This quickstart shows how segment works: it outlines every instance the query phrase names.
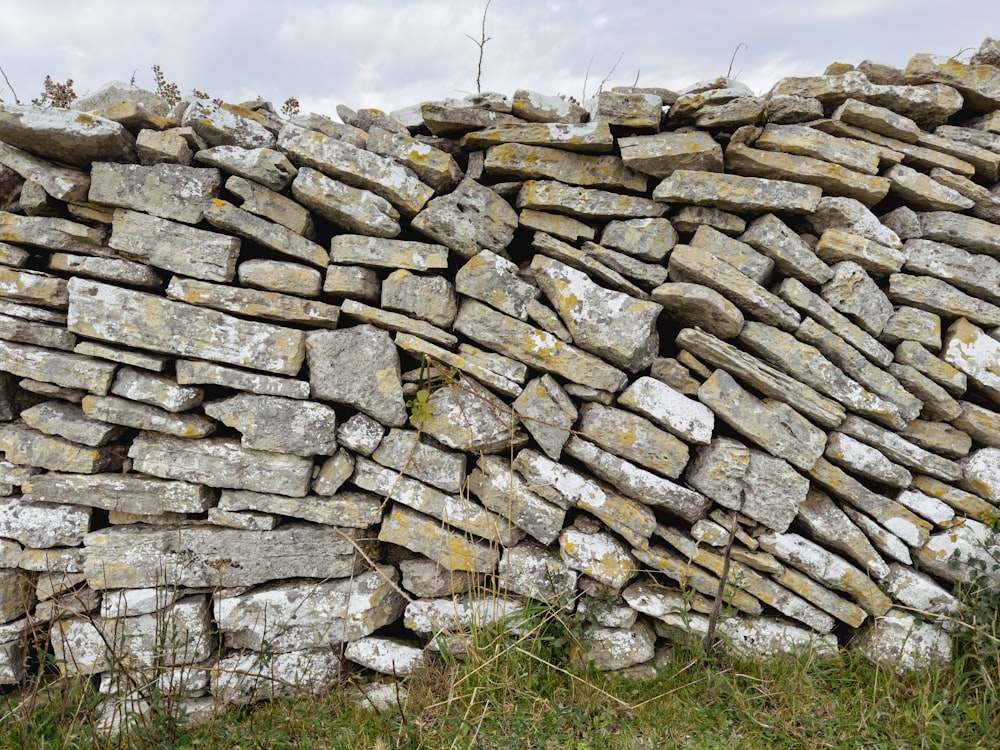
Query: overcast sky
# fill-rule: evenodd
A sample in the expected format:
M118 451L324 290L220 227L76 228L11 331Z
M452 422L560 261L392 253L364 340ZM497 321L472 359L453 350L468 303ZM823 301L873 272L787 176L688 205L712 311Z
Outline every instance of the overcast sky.
M336 104L391 110L424 101L475 93L479 47L466 36L481 37L484 0L0 0L0 65L23 102L39 95L46 73L60 82L72 77L77 94L96 91L105 81L134 79L140 87L155 88L151 66L158 63L186 95L195 87L233 103L262 96L278 106L289 96L297 96L304 110L335 114ZM858 63L866 59L902 66L917 51L966 58L986 36L1000 37L1000 0L795 0L493 0L487 11L481 89L512 95L516 88L573 96L592 95L606 76L606 87L634 84L677 89L727 73L732 57L732 75L762 94L782 77L820 74L831 61ZM0 79L0 100L13 102L12 87Z

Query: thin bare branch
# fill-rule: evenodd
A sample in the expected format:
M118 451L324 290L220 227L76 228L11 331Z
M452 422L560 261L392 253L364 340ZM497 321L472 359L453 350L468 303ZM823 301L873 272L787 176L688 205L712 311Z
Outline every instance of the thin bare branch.
M615 63L609 71L598 87L597 92L598 97L603 89L603 87L610 79L614 73L618 65L622 60L624 56L624 52L619 55L619 57Z
M582 106L586 101L586 92L589 75L593 61L594 61L594 57L592 56L589 61L586 69L582 93L580 102Z
M479 56L477 68L477 76L476 80L477 88L477 93L482 93L481 86L481 76L485 45L491 38L486 36L486 23L488 11L492 0L487 0L483 10L481 32L479 40L467 34L465 35L479 47Z
M19 105L22 104L14 89L4 69L0 65L0 74L2 74L8 88L10 88L11 92L14 96L15 103ZM1 98L0 101L4 101Z
M741 47L749 50L747 43L740 42L736 47L731 58L729 66L726 75L727 78L731 77L733 65L736 57Z

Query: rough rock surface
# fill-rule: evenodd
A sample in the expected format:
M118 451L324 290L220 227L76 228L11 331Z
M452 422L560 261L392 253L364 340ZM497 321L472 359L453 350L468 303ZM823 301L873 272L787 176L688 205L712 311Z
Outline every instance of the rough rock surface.
M189 654L169 654L200 694L190 706L252 701L339 680L345 661L388 676L418 668L431 650L467 651L472 624L498 621L540 600L589 620L579 661L638 674L655 670L655 652L684 630L703 637L719 590L733 608L717 629L738 651L769 655L805 648L824 655L844 646L903 671L950 659L948 627L912 618L909 607L946 619L997 538L990 525L1000 512L1000 197L1000 101L995 43L966 64L917 55L904 72L872 64L781 82L764 98L731 79L699 84L678 95L659 89L602 90L590 110L533 92L474 96L395 113L338 108L343 124L314 113L285 120L266 105L188 102L182 115L153 94L118 85L99 93L80 111L0 106L0 684L22 680L28 616L62 668L121 681L101 632L130 634L120 656L149 664L157 616L185 623ZM51 618L65 606L95 612L93 621Z

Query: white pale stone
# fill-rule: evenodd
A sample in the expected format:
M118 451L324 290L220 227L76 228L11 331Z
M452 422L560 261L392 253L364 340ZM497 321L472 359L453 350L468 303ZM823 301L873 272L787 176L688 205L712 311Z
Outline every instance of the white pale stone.
M714 414L710 409L699 402L683 395L657 379L645 376L639 378L626 389L619 397L619 403L647 417L688 442L699 444L708 444L711 440L714 428Z

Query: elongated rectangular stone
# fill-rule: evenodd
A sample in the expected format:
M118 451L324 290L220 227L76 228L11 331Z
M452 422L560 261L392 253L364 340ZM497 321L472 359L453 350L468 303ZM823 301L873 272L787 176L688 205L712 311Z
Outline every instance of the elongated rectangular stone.
M826 443L826 435L793 410L787 404L777 401L761 401L744 389L724 370L717 370L701 386L698 391L699 400L714 411L716 415L740 433L775 456L783 458L804 471L810 470L822 454Z
M221 184L220 170L165 163L148 166L107 162L97 162L91 167L91 184L88 198L93 203L141 211L160 217L196 225L203 218L203 204L217 194Z
M17 540L20 544L33 549L46 549L56 547L77 546L89 530L92 512L91 508L65 504L42 504L29 501L21 497L0 499L0 537Z
M0 211L0 241L41 248L47 250L111 257L115 254L104 245L106 231L64 219L49 217L31 217Z
M708 498L698 492L684 487L599 448L590 442L571 435L564 448L565 452L582 463L599 478L609 483L622 493L644 504L661 508L690 522L696 521L704 516L711 502Z
M89 395L84 397L81 406L87 416L103 421L142 430L151 430L184 438L202 438L215 431L216 425L214 421L202 415L193 413L172 413L155 406L115 396L99 396Z
M81 445L59 437L47 435L31 428L21 422L0 424L0 450L10 463L32 466L59 472L82 473L90 474L117 469L121 466L121 457L108 448L95 448Z
M494 389L507 396L517 396L521 394L522 388L519 384L500 374L495 373L480 364L465 357L451 352L437 345L405 332L398 332L395 337L395 344L401 349L412 354L418 355L418 359L425 356L442 364L464 372L478 380L485 385Z
M549 180L529 180L524 185L518 195L516 203L518 209L548 210L582 219L610 219L660 217L665 211L665 207L650 199L591 188L576 187Z
M671 280L698 283L713 289L731 301L749 316L788 331L794 331L801 321L799 314L790 306L749 277L711 253L685 245L677 245L671 254L668 267ZM654 289L653 294L655 300L656 293Z
M487 174L514 179L549 179L572 185L590 186L639 192L645 192L647 177L626 167L618 156L596 156L576 154L564 150L510 143L494 146L487 150L484 167Z
M179 384L210 384L263 395L272 395L300 399L308 399L310 394L309 382L241 370L212 363L186 360L178 360L176 364L176 376Z
M547 332L496 311L474 300L468 299L461 304L453 329L478 343L538 369L558 375L576 383L612 392L620 390L627 382L627 375L596 357L562 341Z
M438 519L449 527L467 532L502 546L510 546L524 536L510 521L461 496L448 494L359 456L355 463L355 471L351 480L357 486L393 500L412 509Z
M73 442L93 447L102 446L120 437L124 431L122 427L86 416L80 406L62 401L55 400L38 404L21 412L21 416L27 425L46 434L62 437Z
M478 497L485 507L509 519L517 526L545 545L550 544L557 539L563 527L567 510L547 501L533 492L529 486L513 469L509 461L498 456L482 456L477 463L478 468L470 473L468 479L468 490Z
M676 342L682 349L703 360L713 367L722 368L763 394L772 398L784 401L801 413L821 426L830 429L837 427L843 419L846 412L840 404L821 395L810 387L724 341L698 329L686 328L678 334Z
M303 331L239 319L219 312L101 283L75 278L70 281L69 329L84 336L174 355L206 359L293 376L300 370L305 354Z
M66 281L60 277L38 271L0 266L0 296L8 300L58 309L65 309L68 302Z
M378 523L381 517L383 500L370 493L357 491L343 491L327 497L312 494L294 498L282 495L241 490L223 490L220 496L218 509L229 512L252 511L301 519L315 523L335 526L364 529Z
M405 215L414 216L434 194L434 189L420 181L410 169L392 159L356 147L344 141L332 138L316 131L309 131L288 123L279 134L279 146L299 164L316 169L349 185L369 191L385 199Z
M406 333L433 341L438 344L448 347L457 346L458 338L438 327L424 321L411 318L403 314L386 311L348 298L341 304L341 313L356 318L362 321L390 331Z
M369 547L358 530L295 523L284 525L274 530L258 532L207 526L184 526L160 529L141 525L127 525L92 532L84 538L84 570L90 587L95 589L140 588L159 586L202 587L226 587L249 586L271 580L300 577L321 579L347 577L363 569L366 563L359 551Z
M107 510L144 515L152 515L165 512L182 513L202 513L215 502L215 493L209 487L185 482L158 479L132 474L63 474L47 473L35 475L21 486L26 498L36 502L65 503L90 506Z
M517 143L536 146L550 146L564 150L587 153L609 153L613 150L615 142L607 122L592 122L583 124L545 123L502 123L477 131L468 133L462 140L462 146L471 149L485 149L496 144L507 143Z
M61 328L0 313L0 339L15 342L25 343L51 349L72 350L76 344L76 336Z
M820 187L787 181L690 170L676 170L653 190L653 200L663 202L711 206L727 211L757 213L778 212L797 214L811 213L816 208L823 192Z
M110 389L116 366L78 354L43 348L37 346L0 340L0 370L11 373L19 377L50 383L66 388L80 389L103 395Z
M336 328L339 320L340 308L334 305L293 295L254 289L245 289L175 276L171 280L166 291L169 298L190 304L245 316L280 322L287 322L321 328Z
M321 246L284 226L258 217L226 201L215 199L208 203L204 211L206 221L214 226L284 255L300 259L324 269L330 263L329 255Z
M214 281L232 282L241 244L239 239L126 209L115 209L113 229L109 245L120 253L122 258L143 263L191 277Z
M877 147L863 141L833 136L813 128L799 125L784 125L768 124L754 144L755 148L818 158L867 174L877 174L879 166L879 151Z
M426 556L448 570L490 573L494 571L499 560L499 550L496 546L472 540L465 534L460 534L443 527L440 521L411 510L403 506L393 505L383 520L378 537L379 541L394 544Z
M381 268L404 269L419 271L447 268L449 251L444 245L405 240L398 240L351 234L343 234L334 236L331 242L330 259L336 264L355 264Z
M854 415L849 415L839 427L840 431L877 448L889 458L911 469L935 476L945 481L954 481L962 475L961 467L954 462L935 455L911 443L895 433L882 428Z
M187 481L215 487L277 493L294 497L304 497L309 491L313 465L311 458L301 457L243 448L237 439L221 437L191 440L149 432L141 432L133 442L128 454L136 471L163 478Z
M156 288L162 284L163 278L152 268L145 264L118 258L103 258L58 252L52 254L49 259L49 268L55 270L92 278L97 278L139 287Z

